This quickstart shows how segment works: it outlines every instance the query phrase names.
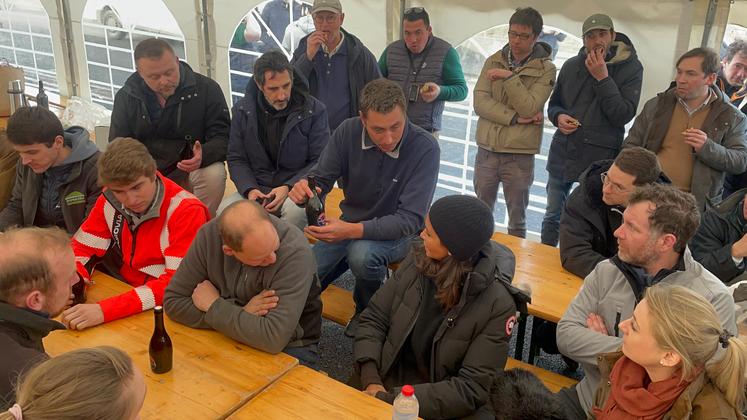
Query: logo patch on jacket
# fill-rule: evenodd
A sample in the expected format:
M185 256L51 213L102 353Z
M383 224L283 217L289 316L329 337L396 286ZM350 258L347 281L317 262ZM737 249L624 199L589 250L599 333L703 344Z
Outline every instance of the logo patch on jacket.
M515 315L513 315L507 319L505 327L507 336L511 336L514 327L517 319Z
M65 203L69 206L80 204L84 204L86 200L85 196L82 192L78 191L74 191L64 196Z

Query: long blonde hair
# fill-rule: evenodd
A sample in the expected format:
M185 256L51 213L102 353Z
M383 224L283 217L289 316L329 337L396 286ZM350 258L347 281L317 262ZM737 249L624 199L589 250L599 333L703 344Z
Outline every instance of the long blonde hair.
M691 378L696 371L704 366L708 377L724 395L727 402L740 412L744 406L745 372L747 365L747 346L737 337L729 337L723 327L713 306L700 295L682 286L658 284L647 289L645 295L651 315L653 335L658 344L663 350L676 352L682 359L682 378ZM716 353L720 346L726 346L725 354L718 362L706 364Z
M114 347L102 346L71 351L41 363L24 375L16 390L16 402L21 407L24 420L64 420L83 419L116 420L128 419L134 416L132 400L134 396L132 390L128 387L134 379L134 370L132 361L126 353ZM15 418L9 411L0 413L0 420L14 420Z

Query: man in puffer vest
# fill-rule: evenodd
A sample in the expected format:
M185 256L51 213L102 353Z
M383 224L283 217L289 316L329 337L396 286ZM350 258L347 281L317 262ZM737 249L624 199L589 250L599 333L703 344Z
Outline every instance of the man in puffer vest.
M131 138L120 138L111 142L98 162L99 181L104 190L88 217L72 239L72 247L75 254L78 274L82 280L90 284L92 271L94 267L133 286L131 290L95 303L78 304L63 312L62 321L68 328L80 330L142 312L162 304L164 291L200 228L210 218L208 208L193 195L156 171L156 163L143 143Z
M468 91L458 54L451 44L440 38L433 36L428 13L423 7L412 7L404 11L402 26L403 39L391 43L382 54L378 63L383 76L400 84L408 99L407 114L411 122L431 133L436 137L441 129L442 117L446 101L462 101L467 97Z

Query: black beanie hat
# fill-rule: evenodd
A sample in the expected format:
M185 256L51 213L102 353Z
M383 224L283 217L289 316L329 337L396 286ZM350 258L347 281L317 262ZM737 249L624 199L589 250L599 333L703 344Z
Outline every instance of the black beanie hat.
M494 221L491 209L487 205L477 198L465 195L451 195L439 199L432 204L429 213L429 220L436 234L454 258L460 261L467 260L476 254L490 239L494 230Z

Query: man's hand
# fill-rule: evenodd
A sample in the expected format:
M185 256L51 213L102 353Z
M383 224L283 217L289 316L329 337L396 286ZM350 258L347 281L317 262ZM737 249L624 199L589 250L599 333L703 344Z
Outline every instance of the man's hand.
M288 196L292 201L298 205L304 205L308 200L313 195L308 185L308 182L305 178L298 181L289 192ZM322 192L321 188L317 186L316 188L318 195Z
M197 308L203 312L207 312L212 304L220 297L218 291L215 287L209 280L204 280L197 285L192 294L192 301Z
M420 92L420 95L424 102L429 103L434 101L439 95L441 90L440 86L435 83L431 82L427 82L422 85Z
M382 385L378 384L369 384L363 391L364 393L369 395L375 397L378 392L387 392L385 388Z
M487 70L486 75L491 81L505 79L513 75L512 71L505 69L494 68Z
M259 316L263 316L276 307L279 301L279 297L276 295L274 290L264 290L253 297L243 308L245 312Z
M267 197L267 195L262 193L259 189L251 189L247 195L247 199L251 201L258 201L260 202Z
M739 259L739 258L743 258L747 257L747 234L746 234L732 245L731 253L732 257Z
M603 319L602 317L594 313L590 313L587 317L586 323L588 328L591 330L604 335L609 335Z
M307 41L307 47L306 54L309 61L313 61L314 58L323 43L325 43L327 39L327 33L320 31L314 31L308 36Z
M264 206L267 211L271 213L275 213L279 211L288 196L289 192L289 187L282 185L271 190L268 196L273 199Z
M707 137L706 133L699 129L695 128L687 128L683 133L685 143L689 145L693 148L696 153L699 153L707 141Z
M603 49L594 49L588 53L585 61L585 65L590 74L598 81L600 81L608 77L608 71L607 66L604 60Z
M62 312L61 322L69 329L74 330L81 330L101 324L104 322L104 314L99 304L79 304Z
M569 115L565 114L560 114L558 117L558 127L561 133L568 135L576 131L580 125L578 121L574 118Z
M193 147L193 157L189 159L182 160L177 163L177 168L185 172L189 173L194 171L200 168L202 163L202 153L200 141L196 141Z
M305 232L318 240L331 243L338 242L347 239L356 239L362 237L363 231L363 225L359 223L350 223L334 218L326 218L326 226L308 226L303 230Z
M538 113L531 117L518 117L517 120L517 124L530 124L541 125L543 124L544 116L542 111L538 112Z

